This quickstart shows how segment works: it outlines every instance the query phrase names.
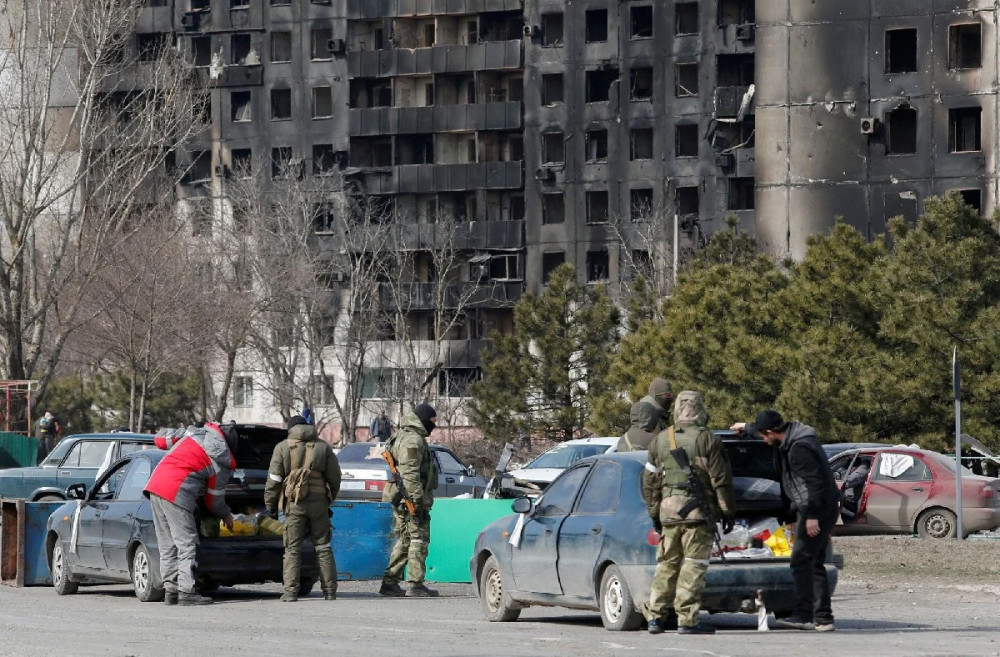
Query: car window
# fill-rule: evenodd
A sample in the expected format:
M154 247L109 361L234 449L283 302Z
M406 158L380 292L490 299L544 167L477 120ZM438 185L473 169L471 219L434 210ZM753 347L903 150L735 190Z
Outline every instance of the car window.
M781 479L777 460L777 451L762 441L740 440L723 442L723 446L730 461L733 476L772 480L777 481Z
M622 477L621 468L618 464L607 461L597 463L588 479L577 507L576 513L613 513L617 508L620 497Z
M150 477L151 471L151 466L149 461L144 458L138 458L133 461L133 465L129 470L123 482L118 491L117 501L126 501L141 500L143 497L143 490Z
M437 457L441 473L444 474L465 474L465 466L452 454L445 450L434 450L434 453Z
M879 464L874 479L878 481L928 481L932 479L930 471L926 464L919 457L910 454L888 453L882 453L879 457Z
M73 444L75 444L73 440L64 439L59 442L53 450L43 461L40 465L47 466L58 466L62 461Z
M118 464L112 469L105 473L96 484L96 491L94 495L94 499L103 500L109 500L113 498L115 494L119 489L124 479L129 462L127 461Z
M97 468L104 462L109 452L114 448L114 441L88 441L84 440L76 443L71 449L66 459L62 464L62 467Z
M362 464L366 467L382 467L386 465L382 457L369 455L375 443L352 443L343 447L338 456L338 460L341 465L350 464L355 464L356 468L358 464Z
M831 469L835 479L840 482L845 478L848 467L849 467L854 455L847 456L843 456L831 461Z
M537 515L548 516L567 515L572 508L574 500L585 477L590 468L589 464L567 471L551 484L537 503L538 510Z
M135 452L151 449L158 449L154 443L144 442L134 442L122 441L120 444L120 457L124 457Z
M545 468L564 469L587 457L603 454L608 450L609 445L591 444L580 444L574 445L560 444L550 449L526 465L523 469L541 469Z

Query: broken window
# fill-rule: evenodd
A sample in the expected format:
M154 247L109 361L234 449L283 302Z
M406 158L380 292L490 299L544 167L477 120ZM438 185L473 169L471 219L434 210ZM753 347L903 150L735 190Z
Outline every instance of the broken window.
M653 6L637 6L631 8L630 12L631 24L631 29L630 34L632 39L636 39L649 38L653 37Z
M698 19L698 2L688 2L686 3L677 3L675 6L675 35L687 35L698 34L699 30Z
M565 219L565 208L564 193L546 193L542 195L542 220L543 224L552 224L563 223Z
M251 91L234 91L230 93L231 111L231 120L234 122L249 122L252 118L252 100Z
M609 70L591 70L586 72L586 102L590 103L595 102L607 102L610 98L611 88L613 84L618 78L618 71L614 69Z
M980 22L972 24L952 25L949 29L949 69L968 69L981 67L982 53L982 30Z
M542 74L542 105L548 105L564 102L564 89L563 74L559 73L555 74Z
M587 223L592 224L600 224L608 222L609 212L609 197L607 191L587 191L586 198Z
M981 189L964 189L958 191L964 203L975 210L976 212L981 214L982 210L982 193Z
M292 118L292 98L290 89L272 89L270 93L271 107L271 120L288 120Z
M606 161L608 154L608 131L602 128L587 131L585 140L586 156L586 162Z
M250 54L252 46L251 35L247 34L233 34L230 38L230 63L236 65L242 65L246 63L247 58Z
M434 23L428 23L423 26L423 40L419 47L433 47L436 42L436 31Z
M630 159L634 161L637 160L648 160L653 158L653 142L654 134L652 128L635 128L630 131Z
M315 61L331 60L331 54L328 45L333 36L331 28L315 28L311 30L311 59Z
M249 177L252 173L252 150L248 148L243 149L233 149L231 152L231 168L235 176L242 178Z
M981 118L982 110L979 106L971 108L955 108L949 110L949 149L951 153L972 152L981 151Z
M286 6L291 4L291 0L270 0L270 6ZM199 1L203 1L208 5L208 0L197 0Z
M434 83L428 83L424 85L424 106L430 106L434 105Z
M885 130L886 154L892 155L899 154L912 154L916 152L917 130L917 111L908 105L901 105L886 115Z
M312 118L327 118L333 115L332 87L326 86L314 87L312 90Z
M563 13L549 13L541 15L542 43L543 46L560 47L564 44L564 36Z
M140 33L136 37L138 56L140 62L150 62L158 60L167 46L167 34L163 33Z
M729 178L728 210L750 210L754 209L754 178Z
M885 73L904 73L917 71L918 52L917 47L917 29L895 29L885 31Z
M505 253L503 254L492 254L490 261L490 280L521 280L519 265L520 256L516 253Z
M718 8L719 22L719 26L732 25L741 25L755 22L755 15L754 0L719 0Z
M195 151L191 153L191 166L187 174L187 183L205 182L211 178L211 151Z
M630 218L634 221L643 221L648 219L652 213L654 200L652 188L633 188L630 192Z
M273 179L279 179L287 176L291 166L292 152L292 147L273 147L271 153L271 173Z
M432 134L421 134L419 135L402 135L397 138L397 156L396 163L401 165L418 164L432 164L434 160L434 143ZM474 161L474 150L471 154L473 158L468 161ZM473 139L470 143L475 147L475 143Z
M192 62L195 67L206 67L211 65L211 37L207 36L200 37L195 37L191 39L191 48Z
M686 187L680 187L676 188L675 196L678 215L697 214L699 211L699 190L697 186L688 186Z
M587 278L588 282L595 282L607 280L609 277L609 253L605 250L598 250L596 251L588 251L586 263L587 269Z
M249 0L231 0L230 5L230 9L243 9L249 7Z
M329 175L337 169L337 158L333 146L329 144L316 144L312 146L313 176Z
M565 144L564 137L562 132L549 132L543 134L543 142L542 146L543 150L542 159L543 163L561 163L565 161Z
M585 12L585 37L587 43L607 41L608 35L608 13L607 9L601 9L599 10L589 10Z
M653 95L653 71L652 67L635 67L630 70L630 96L631 100L650 100Z
M285 31L276 31L271 33L270 61L273 63L288 62L292 61L292 37L291 32Z
M684 97L697 96L699 92L699 75L697 63L687 63L675 65L675 95L678 97Z
M697 124L677 124L675 127L675 157L697 157L699 154L699 133Z
M747 86L754 83L755 59L753 54L728 54L717 56L717 85L721 87L730 86L736 87L741 86Z
M543 283L547 283L552 273L560 266L565 263L565 252L560 251L558 252L547 252L542 254L542 267Z

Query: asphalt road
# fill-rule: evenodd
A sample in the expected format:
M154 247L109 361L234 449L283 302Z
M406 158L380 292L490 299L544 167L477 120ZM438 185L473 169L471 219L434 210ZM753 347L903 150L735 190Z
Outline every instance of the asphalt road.
M828 634L787 631L756 632L755 617L734 614L707 617L721 629L715 636L649 635L645 632L614 633L604 630L596 613L543 608L526 609L516 623L496 624L485 622L477 599L468 585L441 585L441 599L384 599L375 594L374 583L343 583L338 600L327 602L315 595L292 604L278 602L280 587L273 585L219 590L215 605L204 607L168 607L160 603L139 603L128 586L83 587L76 595L59 596L50 588L0 588L0 654L22 657L150 656L212 654L266 656L331 654L346 655L465 656L588 655L744 655L756 657L778 655L1000 655L1000 590L995 586L932 585L915 589L891 586L870 588L863 582L842 582L834 601L838 631Z

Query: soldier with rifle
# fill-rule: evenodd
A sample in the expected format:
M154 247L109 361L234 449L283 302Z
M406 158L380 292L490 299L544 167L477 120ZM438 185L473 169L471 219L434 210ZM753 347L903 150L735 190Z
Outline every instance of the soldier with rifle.
M423 402L403 419L397 432L386 445L387 454L383 456L389 465L391 477L383 493L383 500L392 504L396 539L379 591L380 595L394 597L435 597L438 593L424 585L425 565L430 537L430 511L433 504L433 491L437 484L438 474L436 463L426 440L435 427L437 418L435 408ZM399 584L405 568L409 586L405 591Z
M654 526L662 535L657 552L657 563L649 598L642 608L651 634L658 634L675 626L680 634L710 634L716 632L714 627L698 620L702 592L714 538L717 534L716 519L721 517L724 531L731 531L734 522L735 504L731 467L721 441L706 428L708 418L701 393L683 390L676 398L673 411L674 425L659 433L650 444L648 459L643 476L643 496Z

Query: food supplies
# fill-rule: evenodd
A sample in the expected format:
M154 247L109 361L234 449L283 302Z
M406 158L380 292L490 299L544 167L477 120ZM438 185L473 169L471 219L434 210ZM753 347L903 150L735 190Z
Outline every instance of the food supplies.
M781 557L790 556L794 540L794 525L781 525L776 518L769 517L750 525L739 519L730 533L722 533L720 525L721 551L726 557L759 558L772 556ZM720 548L713 546L712 556L720 556Z
M229 530L219 519L219 537L242 536L250 536L257 535L259 531L259 524L257 518L253 515L240 513L233 516L233 529Z
M264 517L259 522L259 527L260 535L267 536L283 536L284 530L284 524L280 521L274 518L268 517Z

